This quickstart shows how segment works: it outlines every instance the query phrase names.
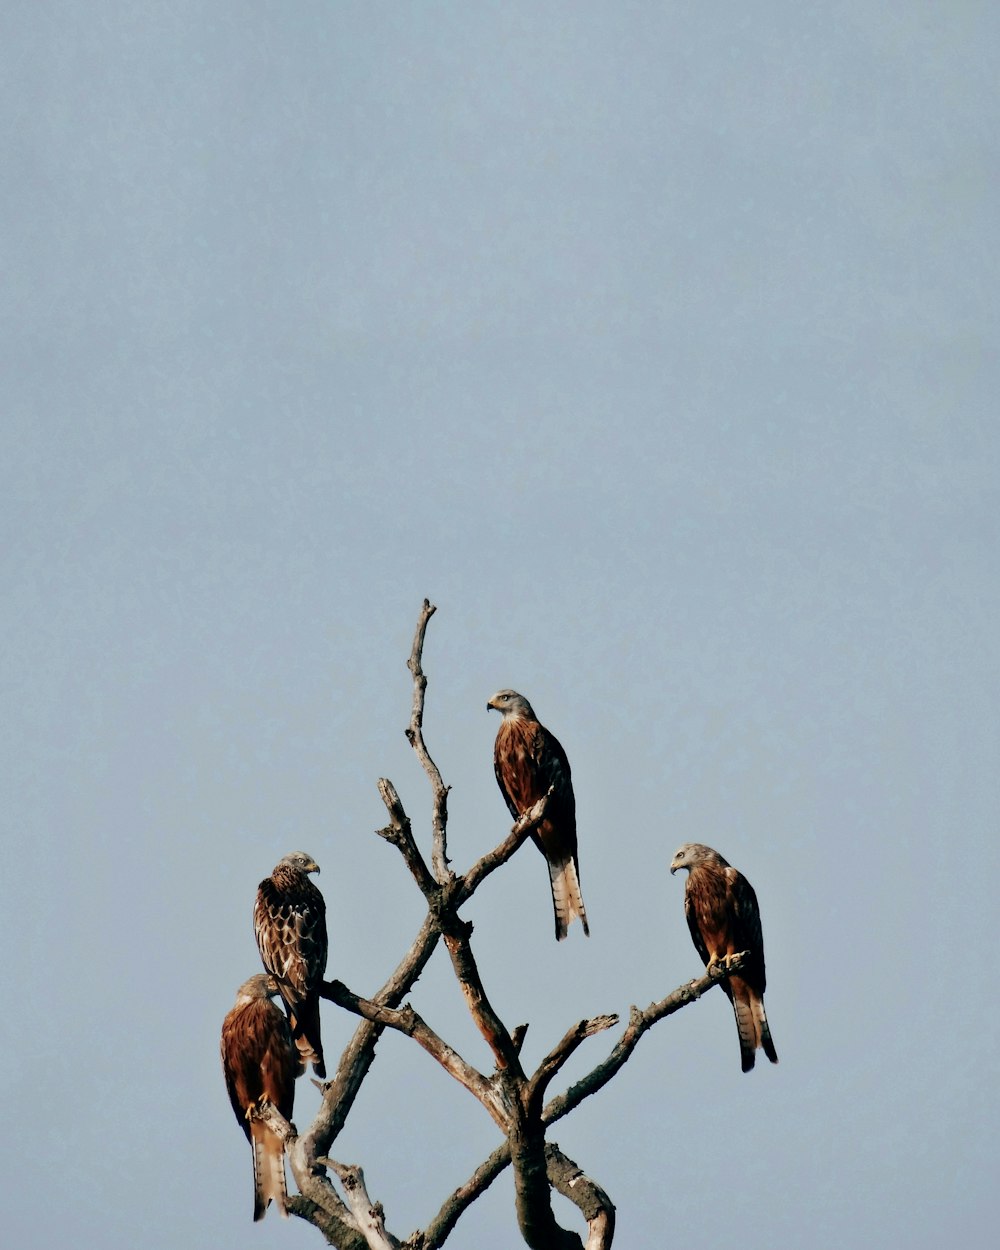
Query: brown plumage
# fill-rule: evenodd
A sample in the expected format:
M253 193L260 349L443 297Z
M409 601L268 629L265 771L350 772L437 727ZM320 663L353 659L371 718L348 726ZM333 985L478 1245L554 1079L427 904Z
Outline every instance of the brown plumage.
M321 1039L318 989L325 972L328 944L323 896L308 878L308 873L321 871L314 860L303 852L295 852L284 857L259 887L254 910L254 927L258 946L264 966L274 977L286 1008L293 1038L304 1063L311 1061L317 1077L326 1077Z
M287 1218L287 1194L282 1141L262 1121L250 1118L250 1112L264 1100L270 1101L287 1120L293 1113L295 1080L302 1068L285 1015L270 999L278 991L273 979L265 974L258 974L244 983L237 992L236 1003L224 1019L221 1035L221 1056L228 1094L237 1119L252 1146L254 1175L254 1221L261 1220L271 1199L281 1214Z
M487 707L498 710L502 717L495 741L494 758L496 779L511 814L516 820L554 786L544 819L530 835L545 857L549 868L557 939L564 939L574 918L581 920L585 934L590 932L580 889L574 795L569 762L564 749L552 733L539 723L529 702L514 690L506 689L498 692L487 702Z
M714 850L701 844L687 843L676 852L670 867L671 874L680 869L689 869L684 901L685 915L694 944L706 967L721 961L727 963L734 954L749 950L751 958L741 972L719 982L733 1005L739 1035L743 1072L754 1068L756 1048L762 1048L772 1064L778 1061L765 1013L763 998L766 982L762 929L756 894L747 879Z

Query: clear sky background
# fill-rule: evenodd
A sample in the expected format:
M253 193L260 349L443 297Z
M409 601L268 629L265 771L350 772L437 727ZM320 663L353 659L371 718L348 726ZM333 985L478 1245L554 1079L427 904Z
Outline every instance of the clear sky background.
M621 1247L988 1247L995 1237L1000 1010L992 987L998 862L998 722L997 9L991 5L541 3L53 3L5 5L2 26L2 760L2 1231L11 1247L304 1250L322 1238L300 1221L251 1223L251 1155L228 1107L216 1048L237 985L259 967L250 920L256 884L288 850L311 852L330 911L330 973L364 993L381 983L417 931L422 903L397 854L371 833L385 820L375 779L390 776L428 846L429 791L403 737L411 693L405 662L422 597L439 605L427 638L428 743L452 789L450 847L459 870L503 837L511 823L492 776L493 690L517 687L568 749L577 788L582 883L593 934L554 943L545 864L529 845L468 907L486 985L509 1026L531 1021L525 1054L536 1061L575 1019L657 999L698 972L669 858L683 840L708 841L745 872L760 897L767 951L769 1015L781 1063L741 1075L735 1023L720 991L654 1029L616 1081L552 1134L617 1202ZM362 1165L395 1233L422 1226L498 1141L484 1111L407 1040L388 1036L335 1155ZM414 1005L474 1063L488 1062L440 956L416 988ZM508 1174L455 1231L459 1250L506 1250L517 1241ZM589 1041L565 1075L570 1081L606 1055L616 1033ZM354 1024L328 1006L323 1030L333 1062ZM295 1119L308 1122L319 1095L303 1081Z

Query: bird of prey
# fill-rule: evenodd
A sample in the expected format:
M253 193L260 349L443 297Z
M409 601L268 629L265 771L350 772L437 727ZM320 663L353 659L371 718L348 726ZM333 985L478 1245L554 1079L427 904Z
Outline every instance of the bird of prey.
M318 989L325 973L328 946L324 897L308 878L309 873L321 871L314 860L304 852L295 852L284 857L276 866L270 876L260 883L254 908L254 930L264 967L274 977L287 1012L292 1035L303 1062L311 1061L316 1075L324 1079L326 1074L321 1041Z
M221 1034L221 1055L227 1090L236 1117L252 1146L254 1177L254 1221L262 1220L270 1200L287 1219L287 1194L282 1141L266 1124L252 1116L253 1110L264 1100L271 1102L286 1119L290 1119L293 1111L295 1080L302 1067L285 1015L271 1000L278 987L267 974L256 974L238 989L235 1004L224 1019Z
M540 724L528 700L510 688L499 691L488 700L487 708L499 710L502 719L495 739L494 762L497 781L512 816L518 818L554 787L543 820L530 835L545 857L549 868L557 939L565 939L570 922L579 917L585 933L590 933L579 883L575 805L570 766L564 749L552 733Z
M762 1048L772 1064L778 1061L765 1013L763 998L766 984L763 940L757 897L748 880L712 848L698 843L686 843L677 850L670 867L672 875L679 869L689 869L684 902L685 915L694 944L707 968L721 961L728 966L732 956L743 951L750 952L749 961L741 971L720 982L734 1008L740 1043L742 1069L745 1073L754 1067L757 1048Z

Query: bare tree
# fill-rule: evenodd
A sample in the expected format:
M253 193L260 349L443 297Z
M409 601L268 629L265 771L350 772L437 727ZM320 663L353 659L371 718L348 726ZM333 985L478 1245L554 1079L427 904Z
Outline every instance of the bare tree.
M413 699L407 736L431 785L433 796L431 866L414 839L409 818L391 781L378 780L390 823L377 834L396 847L426 903L426 914L412 944L385 985L371 998L362 997L337 980L323 983L321 996L362 1018L330 1081L316 1083L323 1096L321 1110L302 1135L269 1103L256 1112L283 1140L299 1194L288 1200L288 1211L315 1225L338 1250L430 1250L443 1245L464 1212L507 1166L513 1169L516 1217L524 1244L542 1250L608 1250L615 1234L615 1207L604 1189L547 1139L548 1128L606 1085L628 1060L642 1036L658 1022L700 997L713 984L744 967L744 955L720 965L644 1009L630 1007L628 1022L605 1058L568 1089L549 1098L550 1084L584 1041L619 1024L618 1015L599 1015L573 1023L530 1073L521 1064L521 1049L527 1025L510 1031L492 1008L471 947L472 927L459 912L489 875L505 864L544 817L549 794L520 816L504 841L459 876L450 868L447 852L447 787L425 744L422 726L427 681L421 666L425 632L435 607L424 600L408 664L413 680ZM369 1196L361 1166L338 1163L329 1153L371 1068L377 1040L387 1027L409 1036L478 1100L502 1133L502 1142L443 1203L424 1228L402 1240L387 1227L382 1204ZM492 1053L495 1068L487 1075L475 1069L404 1000L438 946L442 941L472 1017ZM558 1225L551 1205L553 1188L577 1205L587 1226L587 1239ZM340 1192L329 1178L332 1171L340 1182Z

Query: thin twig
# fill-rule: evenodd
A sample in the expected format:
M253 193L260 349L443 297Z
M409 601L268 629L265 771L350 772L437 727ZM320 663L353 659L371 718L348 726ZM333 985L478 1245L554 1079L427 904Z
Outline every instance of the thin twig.
M454 904L457 908L469 899L485 878L509 860L531 833L543 820L551 797L554 792L554 786L550 786L546 793L529 809L518 818L507 837L495 848L481 857L458 881L454 896Z
M433 838L432 861L435 876L441 885L446 885L451 878L447 853L447 802L448 788L444 783L439 770L428 752L423 736L423 723L424 701L427 680L422 668L422 653L427 625L436 608L425 598L417 625L407 666L413 678L413 698L410 722L406 731L406 735L431 783L433 795L433 811L432 818Z
M390 826L376 831L378 835L399 849L419 888L429 902L441 891L426 865L413 836L411 824L394 785L388 778L378 778L379 791L390 817Z

